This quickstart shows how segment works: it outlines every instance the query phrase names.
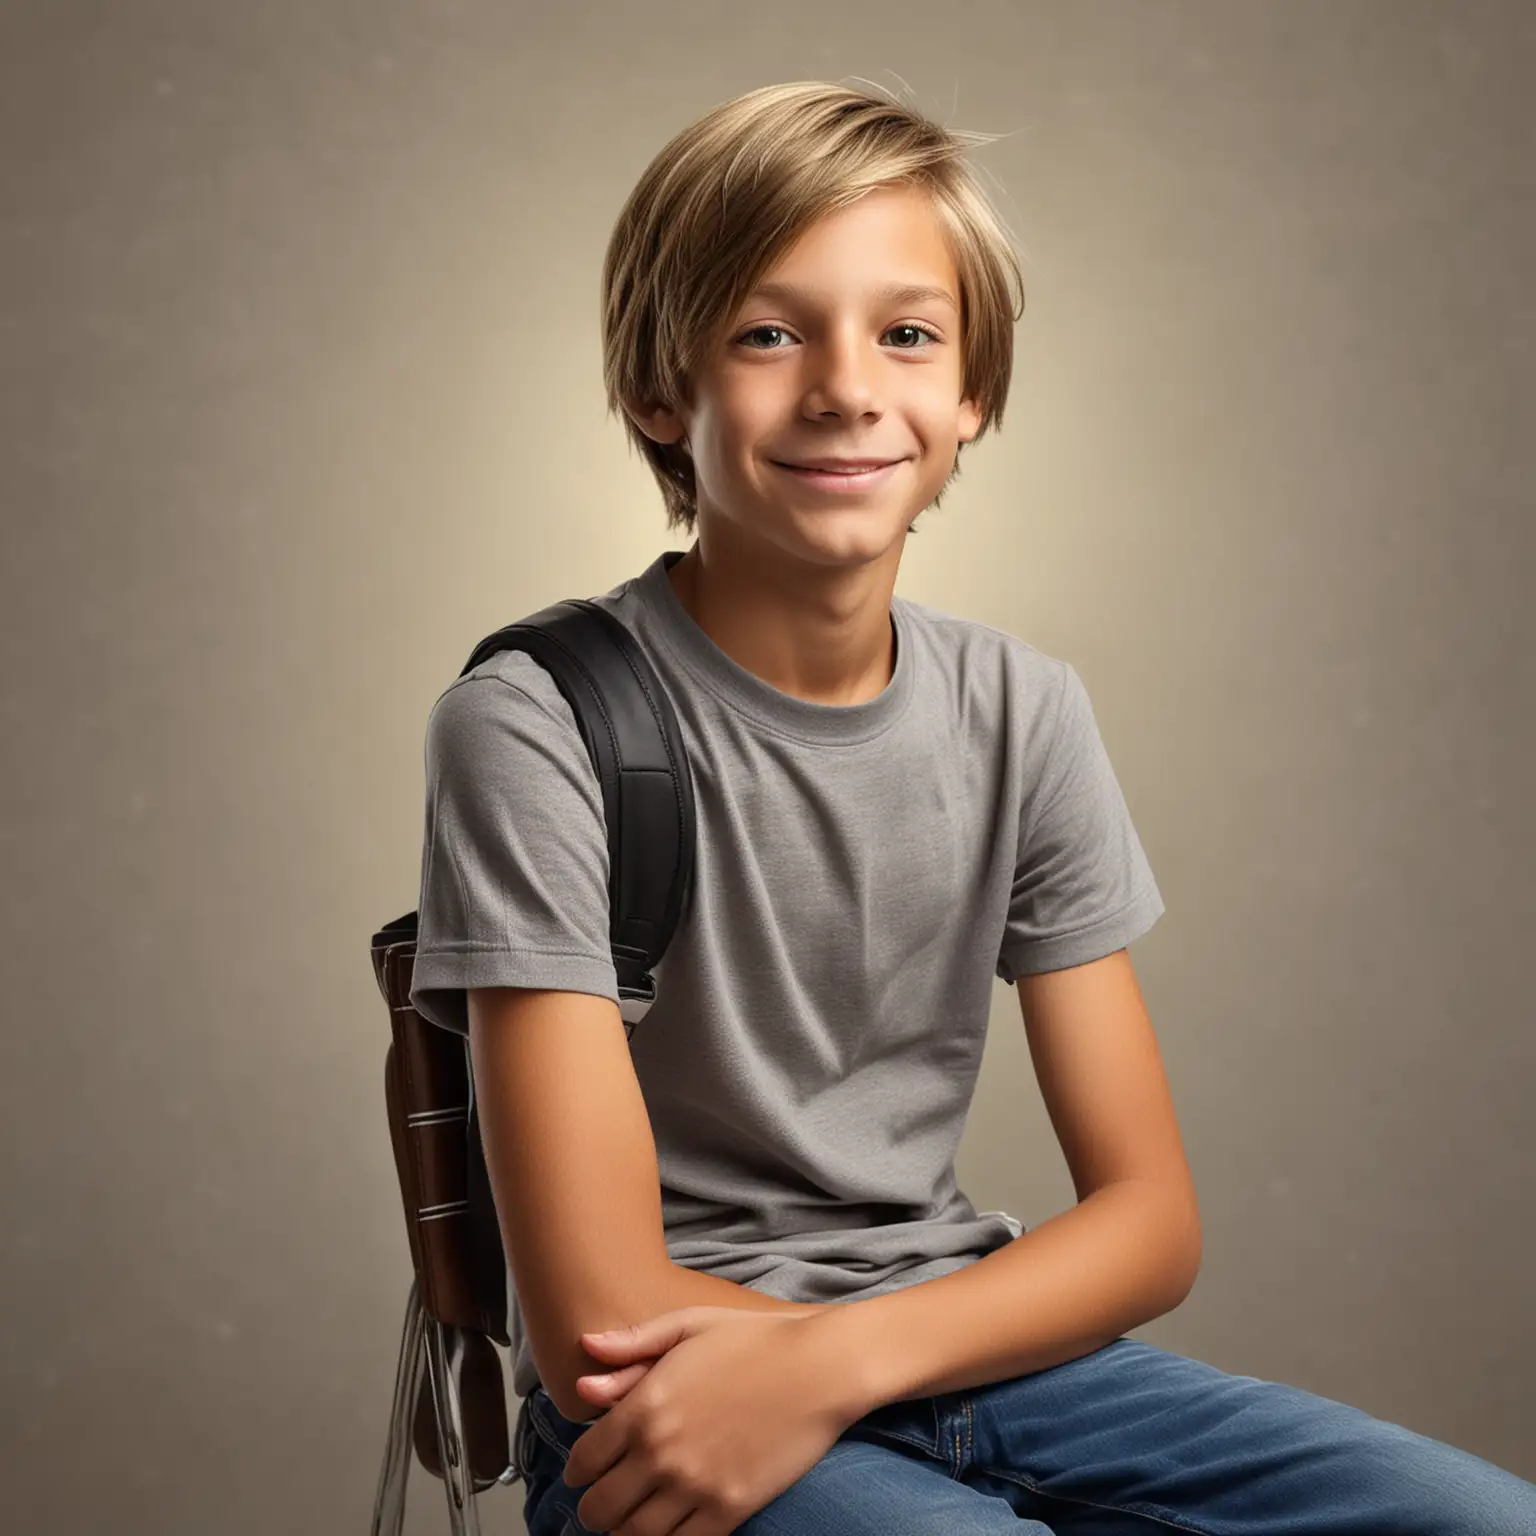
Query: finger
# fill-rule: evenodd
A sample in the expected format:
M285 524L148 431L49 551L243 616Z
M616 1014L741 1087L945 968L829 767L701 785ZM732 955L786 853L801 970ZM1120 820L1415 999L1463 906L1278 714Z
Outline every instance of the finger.
M578 1387L584 1396L594 1401L601 1401L620 1396L644 1376L649 1368L648 1364L640 1363L611 1372L586 1374L578 1378Z
M634 1328L625 1328L581 1335L581 1342L591 1353L610 1355L628 1352L634 1349L639 1344L639 1336Z
M582 1335L582 1341L592 1352L606 1355L643 1353L649 1355L659 1355L675 1345L698 1325L701 1313L719 1309L683 1308L671 1311L629 1326Z
M622 1336L612 1339L601 1338L597 1336L582 1335L582 1344L587 1353L595 1359L606 1362L617 1362L639 1358L659 1359L672 1345L670 1341L662 1339L637 1340Z
M685 1530L693 1530L697 1534L701 1529L696 1522L691 1526L683 1522L686 1517L695 1513L695 1505L686 1494L663 1486L653 1491L621 1516L625 1529L639 1529L641 1520L645 1522L645 1529L674 1533ZM717 1527L707 1536L729 1536L734 1527ZM585 1523L586 1519L578 1502L577 1517ZM594 1530L603 1528L593 1525Z
M628 1379L637 1373L642 1374L657 1362L650 1360L633 1361L626 1365L611 1365L604 1369L596 1369L583 1373L579 1380L603 1382L618 1379Z

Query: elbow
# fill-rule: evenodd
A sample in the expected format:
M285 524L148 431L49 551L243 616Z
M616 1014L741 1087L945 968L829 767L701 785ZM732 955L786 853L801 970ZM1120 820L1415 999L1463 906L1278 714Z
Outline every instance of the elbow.
M585 1424L590 1422L600 1412L594 1405L583 1401L575 1395L574 1385L566 1387L558 1399L545 1383L545 1389L557 1411L564 1418L572 1422Z
M590 1356L577 1336L562 1348L554 1368L546 1372L541 1366L539 1371L541 1385L559 1414L567 1420L578 1423L588 1423L604 1410L581 1397L576 1384L580 1376L601 1371L603 1367Z
M589 1423L607 1409L582 1398L577 1386L580 1377L613 1369L589 1352L582 1341L584 1333L628 1326L668 1310L672 1305L667 1277L673 1266L665 1259L654 1271L637 1265L627 1268L622 1299L605 1288L583 1301L559 1307L541 1334L549 1347L540 1349L535 1341L535 1357L541 1383L557 1411L570 1422Z
M1203 1237L1197 1200L1191 1183L1186 1180L1174 1184L1164 1183L1148 1184L1157 1193L1148 1195L1153 1228L1159 1235L1162 1260L1158 1270L1161 1281L1158 1316L1173 1310L1185 1300L1194 1287L1203 1258Z
M1168 1310L1172 1310L1183 1302L1193 1289L1203 1260L1203 1236L1197 1202L1191 1188L1178 1208L1181 1214L1179 1256L1179 1262L1175 1267L1175 1296Z
M564 1419L579 1423L588 1423L597 1411L594 1405L582 1401L576 1391L574 1375L569 1381L564 1380L556 1381L541 1375L540 1383L555 1409Z
M1192 1291L1197 1280L1201 1262L1201 1250L1197 1241L1193 1250L1177 1273L1172 1302L1167 1310L1172 1311L1184 1302Z
M582 1400L576 1386L579 1376L601 1370L580 1342L580 1330L573 1328L570 1318L534 1320L525 1313L524 1321L539 1385L557 1412L567 1420L585 1423L594 1415L595 1406ZM582 1323L581 1328L604 1326L598 1323Z

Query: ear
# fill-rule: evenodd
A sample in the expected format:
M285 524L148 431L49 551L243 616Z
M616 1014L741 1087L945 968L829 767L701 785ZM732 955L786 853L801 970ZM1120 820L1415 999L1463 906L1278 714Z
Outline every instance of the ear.
M655 442L663 445L677 443L683 440L686 434L686 425L679 413L671 408L655 404L633 405L626 402L623 408L644 434Z
M975 438L980 428L983 414L978 404L971 400L962 400L959 413L959 442L968 444Z

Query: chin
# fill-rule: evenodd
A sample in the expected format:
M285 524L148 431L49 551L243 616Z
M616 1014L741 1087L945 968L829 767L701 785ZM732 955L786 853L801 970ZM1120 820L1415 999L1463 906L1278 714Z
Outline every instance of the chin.
M808 512L795 517L795 539L811 556L826 564L867 563L885 558L893 547L903 545L912 516L892 521L889 513L871 508L860 512L853 509Z

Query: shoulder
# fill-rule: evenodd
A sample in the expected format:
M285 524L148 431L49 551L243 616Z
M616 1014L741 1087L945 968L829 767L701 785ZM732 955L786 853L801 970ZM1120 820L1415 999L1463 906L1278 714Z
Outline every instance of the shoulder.
M490 656L452 682L433 702L429 719L465 725L489 719L527 717L531 711L551 716L564 723L574 723L570 708L548 670L526 651L505 649Z
M450 683L431 705L426 728L427 759L439 765L484 771L517 757L556 755L585 762L585 751L573 711L549 672L525 651L508 650L496 653Z
M1057 715L1068 692L1082 683L1069 662L1012 633L979 620L946 612L905 598L898 598L915 646L925 653L956 694L974 694L1006 709L1010 717L1022 716L1027 723L1048 722Z
M447 749L472 756L504 748L509 739L527 742L547 751L551 746L585 762L588 758L575 712L552 673L525 649L508 648L495 652L446 686L430 706L427 729L429 750ZM616 617L656 665L636 626L637 582L632 577L611 590L586 600Z

